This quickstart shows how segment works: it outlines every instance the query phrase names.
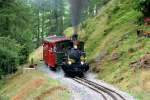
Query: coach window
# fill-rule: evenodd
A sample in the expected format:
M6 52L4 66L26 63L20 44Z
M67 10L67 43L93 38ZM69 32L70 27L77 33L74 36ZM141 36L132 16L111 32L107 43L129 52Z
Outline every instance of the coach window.
M57 49L54 49L58 52L62 51L61 50L60 47L60 43L57 43L56 47L55 48Z
M55 51L56 53L56 47L55 46L52 48L54 53Z

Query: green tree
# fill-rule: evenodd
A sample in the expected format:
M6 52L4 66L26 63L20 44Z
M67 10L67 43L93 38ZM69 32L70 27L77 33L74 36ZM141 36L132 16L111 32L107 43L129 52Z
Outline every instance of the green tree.
M26 62L27 60L27 58L33 47L32 43L33 31L32 25L33 25L32 21L33 21L32 11L26 1L27 0L0 0L0 53L0 68L1 74L3 74L5 75L14 71L17 70L17 66Z

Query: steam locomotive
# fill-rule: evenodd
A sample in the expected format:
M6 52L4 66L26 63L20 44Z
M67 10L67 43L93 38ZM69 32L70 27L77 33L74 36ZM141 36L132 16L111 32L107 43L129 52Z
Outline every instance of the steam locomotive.
M62 36L50 36L46 38L45 38L43 42L43 58L45 63L50 69L55 71L59 68L61 67L63 70L66 76L73 77L77 76L82 77L87 70L88 72L89 66L86 61L86 53L84 51L84 42L75 40L74 38L70 39Z

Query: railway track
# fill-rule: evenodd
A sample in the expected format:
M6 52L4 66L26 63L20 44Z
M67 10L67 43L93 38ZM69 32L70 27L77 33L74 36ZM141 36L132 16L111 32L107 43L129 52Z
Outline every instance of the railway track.
M110 100L110 96L111 98L111 100L126 100L124 97L115 91L110 89L106 87L91 81L84 78L75 77L74 79L73 77L73 80L91 89L98 93L102 96L104 100ZM109 99L108 97L109 95Z

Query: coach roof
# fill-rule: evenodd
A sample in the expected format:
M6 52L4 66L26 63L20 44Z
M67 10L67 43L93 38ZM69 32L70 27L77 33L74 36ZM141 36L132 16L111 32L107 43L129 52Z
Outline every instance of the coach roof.
M63 41L67 40L71 40L63 36L57 36L53 35L55 36L50 36L45 38L44 41L50 42L54 43Z

